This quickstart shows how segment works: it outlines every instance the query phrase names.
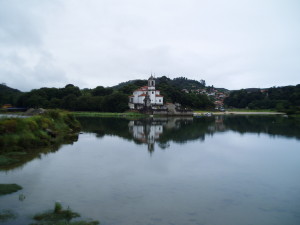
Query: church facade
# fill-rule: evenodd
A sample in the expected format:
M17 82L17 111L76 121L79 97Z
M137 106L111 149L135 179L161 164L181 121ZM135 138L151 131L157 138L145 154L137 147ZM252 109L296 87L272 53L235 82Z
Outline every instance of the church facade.
M155 85L155 79L151 74L151 76L148 80L148 86L144 86L138 89L133 92L133 95L129 96L129 108L132 109L142 109L146 107L147 108L158 109L163 106L163 96L161 95L159 90L156 90Z

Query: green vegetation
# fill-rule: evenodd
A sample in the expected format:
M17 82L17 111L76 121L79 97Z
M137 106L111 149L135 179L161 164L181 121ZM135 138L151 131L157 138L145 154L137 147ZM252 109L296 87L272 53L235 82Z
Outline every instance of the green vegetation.
M164 97L165 102L180 103L184 107L196 109L210 109L214 108L213 102L209 99L207 95L201 94L197 94L193 92L186 93L181 90L184 89L193 90L205 87L205 81L201 81L199 82L194 80L190 80L184 77L176 78L172 80L164 76L156 79L157 85L157 89L159 89Z
M80 129L80 124L75 118L73 114L58 110L47 110L44 114L25 118L8 118L0 119L0 168L19 162L21 158L27 157L27 155L33 153L35 149L54 145L57 143L61 142L65 139L73 139L77 137L77 133Z
M62 88L48 88L44 87L39 89L34 89L29 92L23 93L17 90L10 88L3 84L0 88L0 105L7 104L11 104L18 107L29 108L43 108L54 109L56 108L74 111L101 112L125 112L128 108L128 96L132 95L133 91L143 86L147 85L147 80L136 80L123 83L111 88L109 87L98 86L93 89L81 89L71 84L69 84ZM205 80L200 81L192 80L182 77L170 79L165 76L163 76L156 78L156 86L164 96L165 102L179 103L185 107L194 108L212 108L213 104L209 98L205 95L183 92L182 89L194 90L205 87ZM5 96L10 96L12 92L14 97L8 98Z
M263 109L269 109L287 113L288 114L300 114L300 84L295 86L273 87L265 90L255 89L245 89L237 91L232 91L229 96L224 102L227 106L231 107L240 108L246 108L258 110Z
M71 114L73 114L77 117L125 117L136 118L145 117L145 114L131 112L123 113L110 113L92 112L74 112Z
M12 211L8 210L4 210L0 211L0 223L5 222L9 220L17 218L16 217L16 216Z
M17 106L22 107L45 108L57 108L69 110L74 111L86 111L109 112L125 112L128 108L128 95L110 88L106 88L99 86L93 89L83 89L81 90L77 87L71 84L67 84L64 88L45 88L35 89L27 93L22 94L18 100Z
M167 76L163 76L161 77L157 77L156 80L156 84L163 83L168 83L169 85L174 86L180 89L194 90L197 89L205 88L206 83L205 80L196 81L196 80L189 79L185 77L180 77L172 79L165 77ZM113 87L115 89L120 89L124 91L124 90L130 88L128 87L132 87L128 92L128 94L132 93L132 91L142 86L148 85L147 84L147 80L130 80L132 81L123 82Z
M229 108L231 109L227 109L226 111L231 112L276 112L276 110L274 109L248 109L242 108L244 109L234 108Z
M0 84L0 105L9 104L19 107L30 108L56 108L74 111L95 112L116 112L120 113L128 110L128 96L132 95L133 91L148 84L146 79L144 80L134 80L121 83L113 87L108 87L98 86L92 89L81 89L71 84L69 84L62 88L43 88L31 90L30 92L23 93L15 89L8 87L4 84ZM254 110L270 109L291 114L300 113L300 84L295 86L278 87L274 87L266 89L250 88L231 92L229 97L224 102L227 107L256 109ZM209 92L210 90L215 89L226 93L228 90L211 86L206 86L206 82L203 80L198 81L181 77L171 79L165 76L156 78L156 87L164 97L164 102L180 103L184 108L201 109L210 110L214 108L213 97L209 98L206 94L201 94L197 93L198 90L204 89ZM181 90L186 89L188 93Z
M4 195L16 192L22 189L22 187L16 184L0 184L0 196L3 195Z
M42 115L35 116L26 118L6 118L0 120L0 145L1 149L0 153L10 152L14 152L22 150L29 149L35 147L40 147L50 145L54 139L62 135L69 134L74 132L79 131L80 127L79 123L71 113L69 113L57 110L49 110ZM19 153L13 153L16 154L21 154Z
M56 202L55 205L54 210L50 211L49 211L35 215L33 219L39 222L32 224L33 225L96 225L100 223L97 221L78 221L72 222L70 221L74 218L80 217L79 213L73 212L68 206L68 209L63 209L62 205L61 204Z
M60 213L62 210L62 205L58 202L56 202L54 208L54 213Z
M18 99L22 94L22 92L16 89L11 88L7 86L4 84L0 84L0 106L5 104L9 104L16 105Z
M8 157L5 153L4 155L0 155L0 167L3 166L7 166L18 162L18 160L13 158Z

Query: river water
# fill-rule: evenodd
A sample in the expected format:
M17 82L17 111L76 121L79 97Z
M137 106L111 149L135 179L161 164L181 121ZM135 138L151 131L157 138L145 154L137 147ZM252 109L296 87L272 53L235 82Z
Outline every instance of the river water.
M0 172L0 183L16 183L23 186L23 190L10 195L0 196L0 209L12 210L18 217L13 220L8 220L3 224L28 224L32 222L31 217L35 214L52 208L57 201L81 214L83 218L91 218L100 221L102 225L235 225L296 225L300 223L300 121L279 116L218 116L206 118L154 118L138 120L103 118L80 118L84 130L76 143L61 146L58 150L48 154L43 154L21 166Z

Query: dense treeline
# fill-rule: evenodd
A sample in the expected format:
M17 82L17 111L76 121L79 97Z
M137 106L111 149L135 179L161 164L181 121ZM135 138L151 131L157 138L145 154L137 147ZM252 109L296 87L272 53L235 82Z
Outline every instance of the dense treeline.
M1 105L10 103L15 106L29 108L57 108L75 111L88 111L111 112L125 112L128 108L128 96L132 94L137 88L147 85L147 80L136 80L134 81L124 83L112 88L108 87L98 86L93 89L81 89L73 84L69 84L62 88L49 88L45 87L38 89L34 89L29 92L23 93L15 89L10 88L3 84L0 88L0 101ZM183 84L193 86L197 85L202 87L205 83L205 80L200 82L181 77L172 80L164 76L156 79L156 86L164 97L164 101L167 102L179 103L186 107L197 109L213 107L213 103L209 100L207 96L190 93L185 93L181 91L181 86L177 84Z
M17 99L16 105L20 107L47 108L58 108L70 110L75 111L89 111L112 112L122 112L127 109L128 95L110 88L106 88L99 86L93 89L83 89L81 90L77 87L71 84L67 84L64 88L45 88L35 89L29 92L23 94Z
M300 113L300 84L295 86L275 87L270 88L264 91L258 90L251 91L243 89L241 90L231 92L228 98L225 99L224 103L229 107L241 108L260 109L273 109L279 111L290 113Z
M27 108L31 107L36 108L40 107L45 108L58 108L76 111L122 112L128 110L128 97L132 92L140 87L147 85L147 80L135 80L119 84L113 88L98 86L93 89L81 89L71 84L69 84L62 88L44 88L36 89L23 93L18 90L8 87L4 84L0 84L0 105L9 104L19 107L23 107ZM236 91L232 91L229 96L224 102L227 107L258 109L272 109L289 113L299 113L300 109L300 84L295 86L273 87L262 91L259 89L244 89ZM186 93L182 91L183 87L187 89L188 87L199 88L205 87L205 80L200 81L190 80L184 77L172 79L163 76L156 78L156 88L161 91L165 102L179 103L186 107L197 109L207 109L215 107L210 99L205 95L196 94L195 92Z
M16 105L18 99L22 93L22 92L16 89L11 88L7 86L3 83L4 84L0 84L0 105L9 104Z

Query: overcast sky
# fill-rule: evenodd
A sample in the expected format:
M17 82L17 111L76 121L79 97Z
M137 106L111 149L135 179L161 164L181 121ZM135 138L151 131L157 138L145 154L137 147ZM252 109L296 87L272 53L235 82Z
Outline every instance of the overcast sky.
M153 73L156 77L165 75L171 78L182 76L197 80L204 79L208 85L233 89L252 87L261 88L275 86L294 85L300 83L300 0L84 0L0 0L0 83L25 91L42 87L62 87L70 83L83 88L93 88L97 86L112 86L124 81L136 79L146 79Z

